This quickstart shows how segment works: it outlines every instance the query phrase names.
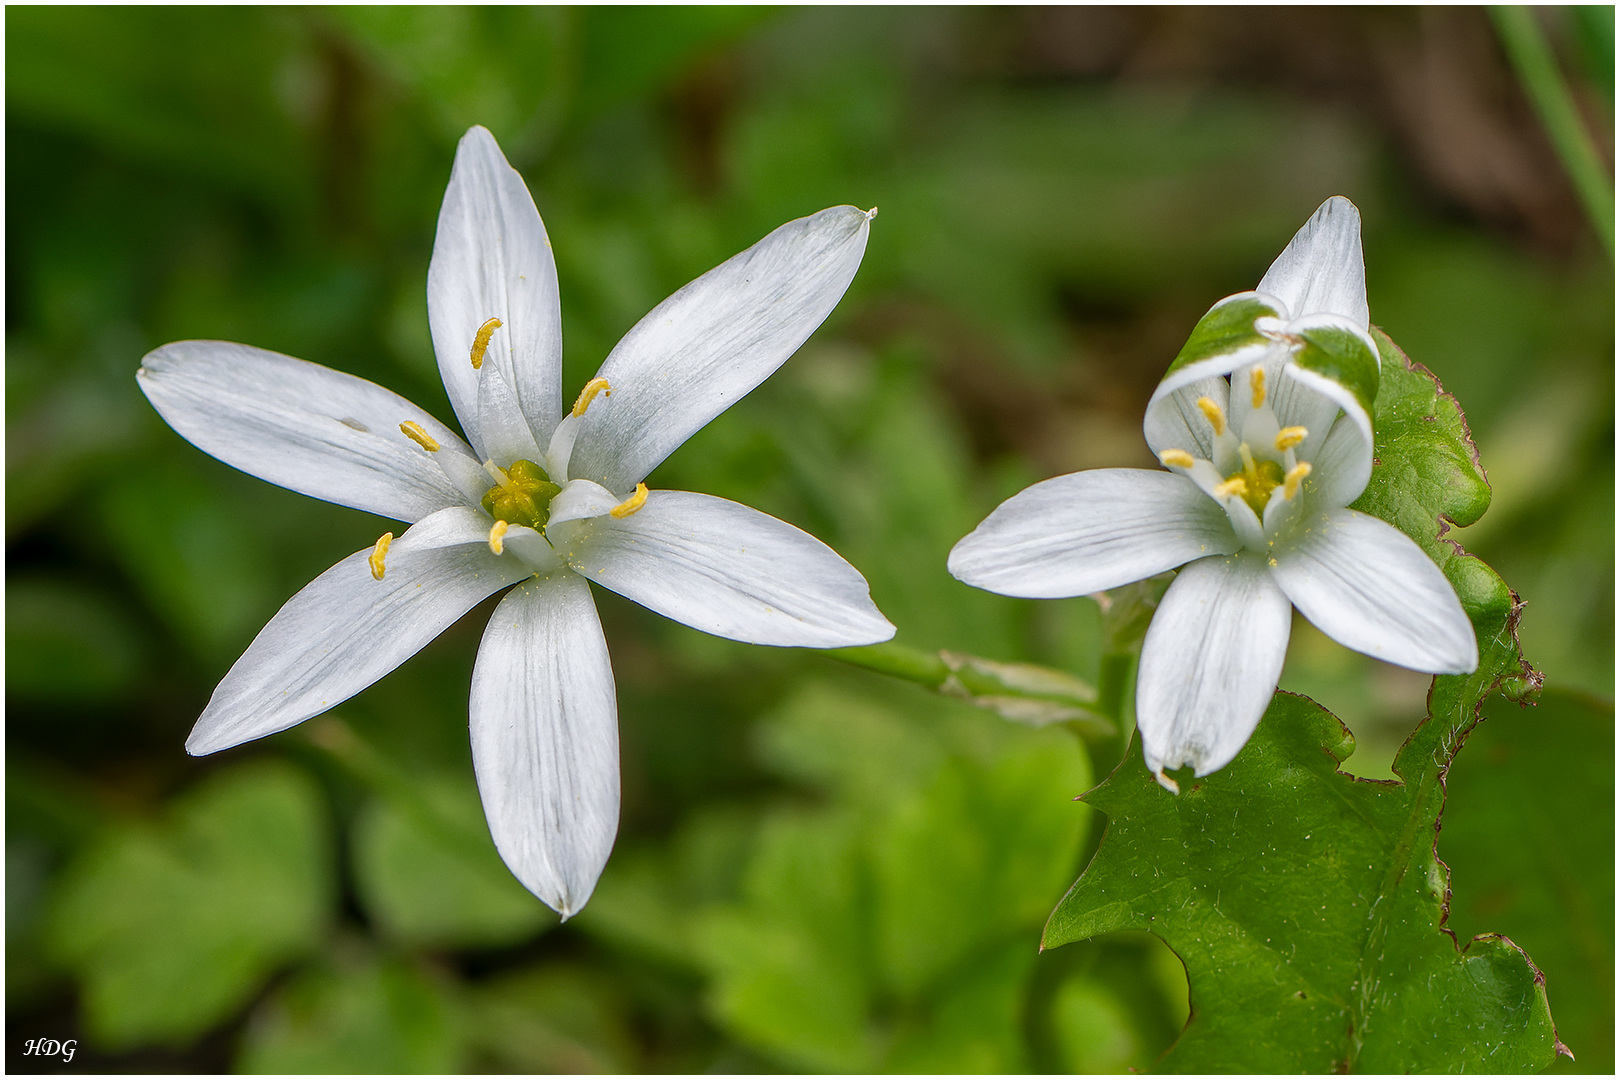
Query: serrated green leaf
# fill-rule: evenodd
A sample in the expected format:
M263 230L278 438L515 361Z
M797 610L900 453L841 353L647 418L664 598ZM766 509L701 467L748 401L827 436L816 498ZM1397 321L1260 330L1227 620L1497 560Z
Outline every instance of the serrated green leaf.
M278 966L318 945L328 918L331 886L322 797L306 774L280 764L257 764L217 774L178 801L165 824L117 827L70 866L50 913L48 937L52 953L83 980L82 1006L89 1031L102 1046L116 1049L152 1042L184 1043L241 1007Z
M1539 973L1514 943L1487 933L1461 946L1446 925L1447 872L1434 853L1448 769L1476 723L1481 702L1505 682L1522 691L1537 679L1519 653L1516 598L1489 566L1438 539L1447 522L1477 519L1490 498L1459 408L1431 376L1379 334L1385 361L1377 399L1374 478L1356 507L1391 521L1425 547L1455 584L1480 641L1480 664L1474 674L1434 679L1429 713L1395 758L1396 783L1359 780L1336 770L1355 745L1347 728L1307 699L1279 693L1246 748L1231 765L1172 796L1157 785L1142 764L1138 739L1117 771L1085 799L1110 817L1098 854L1053 914L1044 943L1058 945L1118 929L1149 930L1167 942L1187 964L1192 1017L1160 1067L1180 1071L1518 1071L1551 1065L1558 1044Z
M258 1010L249 1028L236 1066L247 1073L443 1073L457 1070L461 1053L460 1031L450 1002L436 981L403 962L380 962L361 959L307 970L279 990Z

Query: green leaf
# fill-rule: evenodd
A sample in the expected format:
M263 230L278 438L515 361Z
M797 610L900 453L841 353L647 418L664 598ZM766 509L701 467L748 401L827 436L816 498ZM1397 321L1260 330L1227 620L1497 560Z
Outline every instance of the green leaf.
M1532 955L1547 981L1547 995L1574 1061L1560 1060L1560 1071L1604 1074L1614 1072L1615 994L1613 963L1615 888L1614 865L1614 713L1613 704L1550 689L1530 708L1497 699L1486 706L1486 720L1471 735L1467 751L1447 776L1444 822L1438 853L1451 869L1452 895L1449 925L1461 935L1485 928L1500 930Z
M1434 853L1447 773L1476 722L1482 701L1501 685L1520 693L1537 682L1517 647L1517 599L1489 566L1438 539L1447 522L1477 519L1490 498L1460 411L1434 379L1380 335L1385 360L1377 399L1374 478L1357 507L1393 522L1434 556L1457 588L1480 642L1480 664L1475 674L1435 678L1425 719L1395 758L1396 783L1359 780L1336 770L1355 745L1348 728L1307 699L1279 693L1246 748L1232 764L1170 796L1142 765L1139 739L1114 774L1085 798L1110 819L1097 855L1052 915L1044 941L1049 947L1120 929L1150 930L1171 946L1188 968L1192 1012L1187 1028L1159 1065L1174 1071L1518 1071L1551 1065L1558 1045L1540 975L1519 948L1499 935L1483 934L1463 945L1446 926L1447 870Z
M356 887L367 910L391 938L414 945L493 946L519 942L556 923L556 918L514 878L497 854L488 834L476 789L467 779L418 778L411 801L392 798L375 799L364 808L354 824L353 846Z
M262 1073L440 1073L457 1071L461 1053L460 1033L452 1006L435 980L403 962L376 962L365 958L305 971L266 1002L250 1024L237 1065L240 1071Z
M51 951L83 980L82 1008L89 1033L111 1050L152 1042L184 1043L244 1005L276 967L317 947L329 917L331 886L322 796L305 774L281 764L264 763L218 773L175 802L163 823L119 825L84 853L67 871L51 911L48 933Z
M696 920L698 951L712 978L712 1011L737 1038L794 1067L846 1071L1027 1070L1021 1019L1040 918L1078 855L1085 823L1071 800L1089 782L1089 766L1073 735L1059 729L1029 730L938 699L868 696L814 683L766 725L762 747L772 767L825 793L827 802L818 808L783 807L765 816L733 902L711 907Z

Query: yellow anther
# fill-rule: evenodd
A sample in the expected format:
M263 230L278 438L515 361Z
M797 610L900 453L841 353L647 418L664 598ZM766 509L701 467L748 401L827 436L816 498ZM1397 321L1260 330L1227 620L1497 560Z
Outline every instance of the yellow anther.
M406 421L399 425L400 431L428 452L437 452L441 447L425 430L421 425L413 421Z
M1211 397L1205 396L1197 399L1196 405L1203 413L1211 425L1216 436L1223 436L1227 429L1226 417L1220 406Z
M1164 465L1182 468L1192 468L1196 462L1191 454L1183 450L1177 449L1169 449L1159 453L1159 458Z
M604 393L611 398L612 389L608 381L601 377L595 377L587 383L576 400L572 410L572 415L577 418L583 416L587 408L598 392Z
M632 515L641 509L648 497L648 489L645 483L638 483L634 493L626 500L609 511L612 517L621 519Z
M385 571L385 560L394 537L391 532L385 532L378 540L368 561L373 578L379 581L383 579Z
M503 539L509 528L508 522L501 520L497 520L491 529L489 535L489 545L492 552L496 555L501 555L503 551Z
M481 368L490 340L495 330L503 325L500 319L492 317L480 326L476 334L474 342L471 348L470 356L472 367L476 370Z
M1252 407L1259 410L1264 404L1266 395L1265 390L1265 375L1263 367L1255 366L1250 373L1250 382L1252 394Z
M1285 499L1292 500L1298 493L1301 482L1313 471L1309 462L1300 462L1286 474L1284 480L1283 491Z
M1228 498L1232 496L1244 496L1247 491L1247 485L1245 480L1241 476L1231 478L1214 488L1213 493L1217 498Z
M1289 426L1279 430L1275 440L1275 446L1278 451L1283 451L1298 445L1308 437L1308 429L1302 426Z

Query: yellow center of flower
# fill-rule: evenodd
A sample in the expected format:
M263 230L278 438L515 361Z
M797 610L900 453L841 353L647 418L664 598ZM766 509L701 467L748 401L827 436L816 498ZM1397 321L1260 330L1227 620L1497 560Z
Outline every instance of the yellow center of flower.
M1267 459L1256 460L1246 442L1238 447L1243 463L1242 469L1228 476L1221 488L1226 489L1226 494L1240 494L1258 516L1262 514L1273 490L1285 480L1283 468L1277 462ZM1285 495L1291 494L1285 488Z
M518 459L504 471L487 462L485 468L497 482L482 497L482 507L498 521L527 526L538 531L543 529L549 517L550 502L561 490L540 466L526 459Z

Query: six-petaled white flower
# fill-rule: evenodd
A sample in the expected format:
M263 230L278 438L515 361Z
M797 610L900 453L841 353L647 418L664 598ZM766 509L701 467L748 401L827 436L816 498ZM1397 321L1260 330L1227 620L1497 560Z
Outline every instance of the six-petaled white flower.
M1190 765L1200 777L1223 767L1243 748L1271 699L1290 637L1291 606L1341 644L1394 664L1434 674L1474 671L1478 652L1473 628L1445 576L1410 538L1380 519L1346 508L1366 487L1372 470L1372 408L1381 358L1369 331L1358 210L1337 196L1325 203L1291 241L1254 291L1227 297L1204 316L1150 400L1144 423L1145 439L1169 471L1102 469L1049 478L1008 499L951 551L948 568L960 580L998 593L1039 599L1073 596L1109 589L1183 565L1154 615L1142 647L1135 709L1147 767L1168 789L1178 790L1164 770Z
M288 601L223 678L186 744L192 754L208 754L288 728L342 702L401 664L485 597L510 586L485 630L471 682L470 729L477 780L494 843L518 880L566 918L590 897L615 838L620 803L616 695L609 659L587 579L706 632L763 645L829 647L873 643L893 636L861 574L821 542L790 525L732 501L690 492L648 491L643 479L672 451L779 367L830 313L849 285L864 253L871 214L842 206L791 222L664 300L619 342L565 416L562 409L560 310L551 244L527 188L486 129L474 127L462 138L442 208L428 281L429 319L440 370L467 443L421 408L373 383L305 361L238 344L197 341L168 344L145 357L138 382L157 411L178 433L221 461L298 492L412 523L340 562Z

